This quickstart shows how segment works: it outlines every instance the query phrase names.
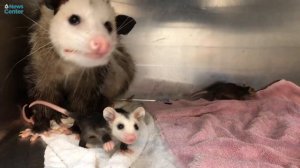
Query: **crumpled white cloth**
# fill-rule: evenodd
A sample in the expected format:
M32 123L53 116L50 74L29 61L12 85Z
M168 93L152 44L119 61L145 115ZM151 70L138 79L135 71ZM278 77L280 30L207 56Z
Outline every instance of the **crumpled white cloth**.
M106 164L107 160L109 159L109 155L101 148L97 149L96 148L92 149L88 149L84 148L78 146L78 139L76 142L75 136L70 136L58 134L50 137L43 137L43 139L47 144L44 157L44 164L45 168L85 168L93 168L97 167L97 162L101 162L102 164Z
M140 134L139 138L135 144L128 146L133 152L132 154L128 154L120 153L118 150L110 156L111 155L107 153L101 148L93 148L89 149L83 148L78 146L78 142L74 135L65 135L59 134L48 137L42 136L43 140L46 142L47 146L45 151L44 160L44 164L45 168L113 168L144 167L155 168L166 167L170 168L175 167L175 163L173 155L167 149L159 135L157 127L155 126L153 118L148 113L146 119L141 125L140 130Z

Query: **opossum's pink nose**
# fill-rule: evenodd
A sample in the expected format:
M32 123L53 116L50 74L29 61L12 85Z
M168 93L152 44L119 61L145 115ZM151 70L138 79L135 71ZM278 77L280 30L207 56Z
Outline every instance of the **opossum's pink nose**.
M135 134L127 134L124 136L124 140L126 144L133 144L137 139L137 135Z
M109 43L105 38L101 37L97 37L93 38L90 42L90 47L92 50L94 54L98 55L98 57L102 57L104 55L108 53L110 47Z

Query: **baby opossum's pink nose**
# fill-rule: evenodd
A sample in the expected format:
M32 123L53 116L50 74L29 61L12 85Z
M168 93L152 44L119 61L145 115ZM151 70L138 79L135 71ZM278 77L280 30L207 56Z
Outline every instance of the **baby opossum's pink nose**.
M108 42L105 38L101 37L97 37L93 38L90 42L90 46L94 53L99 54L100 57L104 55L108 52L110 46Z
M127 134L126 136L125 134L124 140L125 140L127 144L131 144L135 142L137 138L136 134Z

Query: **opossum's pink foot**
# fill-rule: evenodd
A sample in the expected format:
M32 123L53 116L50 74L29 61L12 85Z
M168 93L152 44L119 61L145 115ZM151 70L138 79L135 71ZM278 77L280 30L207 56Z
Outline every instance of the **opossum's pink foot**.
M80 140L80 134L75 134L75 138L76 140Z
M106 152L108 152L113 150L115 145L113 141L109 141L109 142L104 143L103 148Z
M34 134L32 133L31 129L25 129L25 130L20 132L19 135L19 137L23 138L21 139L26 138L30 136Z
M19 133L19 137L21 137L21 139L29 138L30 136L30 142L34 142L40 137L43 135L45 136L49 136L49 133L48 132L40 133L42 134L32 132L32 130L30 129L24 129L26 130L22 131Z
M57 133L61 134L62 132L62 134L71 135L72 133L72 131L65 125L64 124L60 124L59 128L49 131L52 133Z

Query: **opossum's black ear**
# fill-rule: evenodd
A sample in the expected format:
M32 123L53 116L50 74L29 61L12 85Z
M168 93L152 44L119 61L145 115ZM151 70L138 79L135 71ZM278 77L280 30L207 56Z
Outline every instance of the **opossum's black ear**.
M142 120L145 116L145 109L142 107L138 107L138 108L134 110L133 115L138 121Z
M61 4L63 4L67 2L69 0L44 0L45 2L46 7L52 10L54 10L54 12L55 14L58 10Z
M133 28L135 26L136 22L133 18L125 15L118 15L117 17L116 15L116 20L117 34L123 35L127 35Z
M103 116L105 120L109 122L113 122L115 120L116 116L116 112L113 108L109 107L106 107L103 111Z

